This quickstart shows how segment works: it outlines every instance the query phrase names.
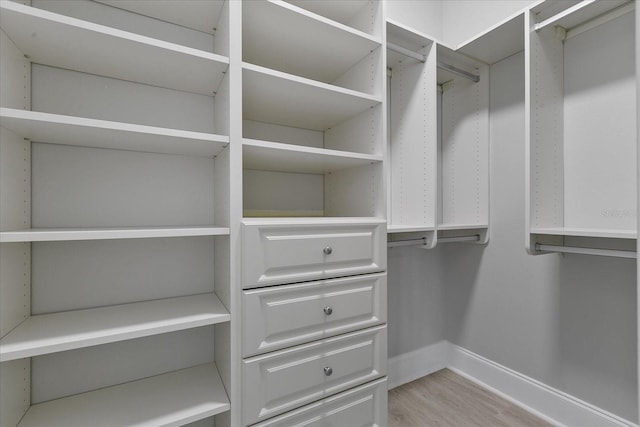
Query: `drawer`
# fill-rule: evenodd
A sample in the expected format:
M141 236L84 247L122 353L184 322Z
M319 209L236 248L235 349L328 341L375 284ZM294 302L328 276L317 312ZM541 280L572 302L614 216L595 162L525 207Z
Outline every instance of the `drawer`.
M386 322L386 272L366 275L250 290L243 292L243 353L245 357L284 348L381 324Z
M242 251L243 288L252 288L270 285L314 280L376 272L386 270L386 224L383 220L373 219L360 219L349 222L341 218L341 222L319 219L313 221L309 220L288 222L247 220L243 222L242 231L243 247Z
M322 400L255 425L252 427L290 427L294 426L317 427L381 427L387 425L387 379L381 379Z
M249 425L303 406L386 375L386 355L387 349L386 326L379 326L365 330L338 336L244 360L242 365L243 425Z

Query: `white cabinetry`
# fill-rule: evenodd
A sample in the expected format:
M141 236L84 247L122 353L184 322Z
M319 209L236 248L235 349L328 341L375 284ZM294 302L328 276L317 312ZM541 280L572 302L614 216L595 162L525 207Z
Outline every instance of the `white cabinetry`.
M618 1L600 1L569 4L545 2L531 10L526 19L527 170L528 196L527 249L535 254L551 251L566 251L632 257L637 233L636 144L636 129L637 111L635 96L636 85L634 55L634 2Z
M0 2L0 82L2 93L0 101L0 382L2 393L1 426L84 425L181 425L229 412L230 405L225 388L230 377L229 358L229 160L228 5L224 2L48 1L32 0L29 6L9 1Z

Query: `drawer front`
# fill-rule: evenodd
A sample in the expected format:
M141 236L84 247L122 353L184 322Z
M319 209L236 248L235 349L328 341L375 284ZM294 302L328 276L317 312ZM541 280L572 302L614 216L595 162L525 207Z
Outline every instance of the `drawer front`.
M271 419L252 427L377 427L387 426L387 382L385 378L350 390Z
M383 221L365 223L349 224L300 224L284 225L255 222L243 223L243 288L252 288L269 285L307 281L382 271L386 270L386 227Z
M243 360L243 397L243 425L249 425L283 413L386 375L386 355L387 349L386 326L379 326L370 329L326 339L312 343Z
M247 291L243 291L243 353L245 357L284 348L381 324L386 322L386 273L379 273L370 275L357 276L291 285L279 286Z

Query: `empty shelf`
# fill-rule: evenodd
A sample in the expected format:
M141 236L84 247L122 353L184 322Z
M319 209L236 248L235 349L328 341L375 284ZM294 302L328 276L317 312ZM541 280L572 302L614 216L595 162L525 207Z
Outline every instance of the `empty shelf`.
M324 131L381 103L381 98L355 91L338 87L254 65L244 63L243 68L243 111L245 119L300 128Z
M174 426L186 424L230 410L230 404L215 364L211 363L85 393L34 405L32 405L17 427L56 426L78 427L83 426L103 427L124 426L150 427L155 426Z
M38 142L79 146L159 153L215 157L229 142L229 137L219 135L108 121L6 108L0 108L0 126L8 129L25 138Z
M599 229L560 227L537 227L530 230L531 234L540 234L564 236L583 237L606 238L631 239L636 239L637 235L636 230Z
M215 93L228 67L228 58L215 54L123 31L8 1L1 1L0 6L0 26L21 51L33 62L77 71L211 96Z
M480 60L488 64L493 64L520 51L524 50L524 14L520 13L501 22L482 33L463 43L459 46L458 51L473 58Z
M42 229L36 228L32 229L0 232L0 243L19 242L67 241L90 240L123 239L202 236L229 235L229 228L225 227L205 226L185 226L183 227L121 227L99 228L62 228Z
M243 10L243 61L329 83L334 81L371 52L381 46L381 41L370 35L314 14L284 2L259 1L245 3Z
M388 224L387 229L387 233L400 233L423 232L435 231L435 226L419 225L404 225Z
M485 229L489 228L487 224L439 224L436 229L440 231L455 230L464 230Z
M243 143L243 158L244 168L261 170L304 173L324 173L342 169L356 167L382 161L382 157L378 156L334 150L255 140L245 139Z
M86 347L214 324L229 321L230 317L226 309L213 293L95 308L31 316L0 340L0 362L22 358Z

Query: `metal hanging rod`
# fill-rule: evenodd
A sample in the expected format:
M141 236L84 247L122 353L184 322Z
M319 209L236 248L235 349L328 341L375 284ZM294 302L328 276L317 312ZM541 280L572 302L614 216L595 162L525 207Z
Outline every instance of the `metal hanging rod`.
M464 70L440 61L438 61L437 66L438 68L459 76L470 80L476 83L480 82L480 77L477 75L471 73Z
M411 239L391 241L387 242L387 247L391 247L412 246L422 246L427 245L427 241L426 237L422 237L424 238L415 239Z
M415 52L411 50L390 42L387 42L387 48L391 50L404 55L415 59L423 63L426 62L426 55Z
M440 237L437 239L437 243L446 243L467 242L475 242L480 241L480 235L473 235L469 236L447 237Z
M551 245L537 244L535 246L537 251L557 252L564 253L580 254L600 256L604 256L624 258L637 258L637 254L635 251L631 251L608 249L586 248Z
M466 78L475 82L479 82L480 77L476 75L466 71L454 66L438 61L436 66L440 69L445 70L453 74ZM395 52L399 53L417 60L423 63L426 62L426 55L418 53L411 50L387 41L387 48Z

